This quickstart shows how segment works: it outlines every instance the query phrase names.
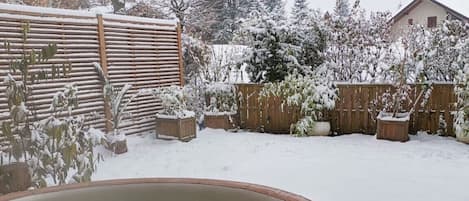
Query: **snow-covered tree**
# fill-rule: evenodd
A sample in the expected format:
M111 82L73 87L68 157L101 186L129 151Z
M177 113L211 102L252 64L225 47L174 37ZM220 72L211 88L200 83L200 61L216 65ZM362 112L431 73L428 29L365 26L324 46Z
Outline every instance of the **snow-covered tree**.
M299 24L304 24L306 23L305 20L309 20L308 19L312 11L308 7L308 5L307 0L295 0L294 6L292 10L293 20L294 18L294 24L301 25Z
M300 15L292 15L293 17L288 26L290 30L289 38L289 42L298 48L295 55L300 65L304 66L308 69L313 70L319 66L324 62L323 52L325 51L326 45L326 35L324 25L322 21L320 12L316 10L312 10L302 6L303 12L299 9L295 12L304 13Z
M261 1L265 6L267 10L267 12L271 13L278 12L282 12L278 14L284 14L284 3L286 3L282 0L261 0Z
M272 18L272 16L261 16L254 27L248 27L247 29L252 39L250 55L247 57L246 62L248 64L247 71L250 75L250 79L255 82L268 82L281 81L290 73L296 70L304 71L298 61L295 54L298 48L288 43L289 35L289 28L285 26L285 21L277 21Z
M460 21L455 20L453 21L446 21L433 30L429 33L427 33L428 37L425 39L429 42L419 44L425 52L425 75L427 80L442 81L454 81L456 74L464 68L458 62L458 58L462 56L463 58L465 53L461 45L465 41L469 40L469 24L465 24Z
M342 81L357 82L370 81L374 80L379 72L383 64L380 60L381 56L385 53L389 45L389 29L387 21L390 13L372 13L369 18L365 15L365 11L360 6L359 1L356 1L350 12L346 15L342 12L337 11L331 15L327 15L326 19L327 47L325 53L326 62L330 63L334 71L334 79Z
M133 16L150 18L154 18L163 19L168 18L166 13L164 12L158 7L148 2L143 1L139 1L133 5L129 8L126 8L123 12L123 14Z
M469 40L464 40L455 47L459 49L460 54L456 59L455 65L457 65L458 73L456 77L457 85L455 91L457 95L457 102L456 106L457 110L456 117L454 121L455 129L457 137L461 138L465 138L469 137Z
M350 13L351 13L351 9L350 5L349 0L336 0L335 6L334 9L334 13L336 16L343 17L349 17Z
M320 21L319 12L308 9L299 5L298 9L304 9L303 14L307 17L293 15L292 19L288 20L282 12L278 13L268 13L264 9L252 14L250 19L243 22L243 28L238 34L239 39L249 46L249 51L244 62L248 65L246 69L250 76L250 80L256 82L271 82L280 81L295 70L304 75L309 73L323 62L322 58L325 45L325 34ZM275 8L283 9L283 2Z

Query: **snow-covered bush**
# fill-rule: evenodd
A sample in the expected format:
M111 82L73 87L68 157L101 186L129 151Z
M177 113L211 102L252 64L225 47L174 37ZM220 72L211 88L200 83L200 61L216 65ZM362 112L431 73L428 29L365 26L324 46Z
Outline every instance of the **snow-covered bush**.
M64 91L58 92L54 97L51 106L51 117L35 123L31 133L30 155L33 156L28 163L32 170L32 177L35 184L39 187L43 187L47 185L46 178L51 178L55 184L67 184L70 178L72 182L90 182L92 173L96 171L96 164L100 161L102 156L94 152L94 147L103 143L104 138L104 134L97 130L85 126L85 115L72 116L72 110L78 106L76 101L78 90L75 85L71 84L65 86ZM63 112L68 114L64 117L60 117Z
M242 75L238 77L240 69L236 62L239 61L245 48L242 46L220 45L207 45L204 41L189 37L185 37L184 41L184 59L186 66L186 83L184 89L186 93L187 102L187 109L195 112L200 122L202 121L202 116L205 111L206 99L207 95L206 90L214 84L217 83L227 83L240 80L243 80Z
M457 110L456 117L454 122L456 134L459 137L469 137L469 40L466 40L465 43L460 43L459 47L462 53L457 59L458 66L459 66L463 69L459 71L457 78L456 76L457 81L457 85L455 89L457 96L457 102L456 106Z
M274 96L284 98L282 105L299 108L301 112L302 119L291 127L291 133L298 136L306 136L310 130L314 127L314 122L324 120L323 111L335 108L335 102L338 97L337 94L337 89L330 79L330 72L326 71L326 66L323 66L311 76L304 76L295 71L286 77L284 81L273 83L266 83L260 94L260 98L264 98Z
M133 95L126 100L125 97L132 85L126 84L121 88L119 89L112 85L107 77L104 73L99 63L94 63L95 69L104 85L103 89L104 99L105 102L110 108L111 119L106 120L112 124L113 135L107 136L111 143L117 141L121 141L125 139L125 134L120 131L120 125L122 121L125 116L130 115L126 111L127 107L138 95L138 93Z
M169 116L179 118L191 117L195 115L193 112L187 110L187 96L183 88L179 86L169 86L167 87L162 87L158 88L148 89L141 90L141 93L151 94L155 98L162 101L161 102L163 110L156 117L167 117Z
M206 97L209 98L209 101L205 108L205 112L216 113L225 113L232 114L237 112L237 99L236 88L234 85L225 83L214 83L207 86L206 92Z

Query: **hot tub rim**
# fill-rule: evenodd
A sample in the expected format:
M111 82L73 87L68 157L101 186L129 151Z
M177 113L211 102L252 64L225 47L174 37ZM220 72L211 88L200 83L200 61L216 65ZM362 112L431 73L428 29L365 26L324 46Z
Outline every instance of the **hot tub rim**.
M310 200L300 195L289 192L283 190L262 185L243 182L223 180L211 179L185 178L130 178L126 179L104 180L82 183L62 185L26 191L12 193L0 196L0 201L9 201L36 195L59 192L62 191L82 189L96 187L101 187L121 185L148 184L188 184L201 185L216 186L237 189L250 191L285 201L310 201Z

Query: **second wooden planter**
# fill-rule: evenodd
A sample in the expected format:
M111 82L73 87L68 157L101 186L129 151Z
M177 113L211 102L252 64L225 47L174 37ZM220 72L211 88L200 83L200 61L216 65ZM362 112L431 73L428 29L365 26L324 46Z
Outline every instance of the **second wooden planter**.
M167 118L157 117L156 120L156 137L159 138L165 137L167 136L176 138L182 141L189 141L194 138L196 138L196 121L195 117L179 118Z
M31 185L31 174L30 176L28 165L25 163L13 163L6 165L0 166L0 194L6 194L8 193L27 190Z
M235 129L239 127L239 120L237 115L236 114L232 114L220 113L219 114L213 113L207 113L205 114L204 115L204 122L205 126L209 128L220 129L230 130L231 129Z
M377 119L377 139L381 139L385 140L405 142L409 140L408 130L409 126L409 121L408 114L404 113L398 115L398 118L392 118L387 114L380 114Z

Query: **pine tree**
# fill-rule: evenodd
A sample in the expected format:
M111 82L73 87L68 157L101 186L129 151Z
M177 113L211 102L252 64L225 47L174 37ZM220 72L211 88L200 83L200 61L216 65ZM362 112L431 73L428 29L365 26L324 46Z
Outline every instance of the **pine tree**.
M264 5L266 6L267 10L267 12L276 12L280 11L281 7L283 8L284 6L284 2L281 0L261 0Z
M308 16L311 12L311 11L308 7L308 2L307 4L306 0L295 0L295 2L294 6L292 10L292 15L294 19L294 24L298 24L297 25L304 23L305 20L307 20Z
M350 15L351 11L350 5L348 0L336 0L336 4L334 9L334 13L338 16L342 17L346 17Z

